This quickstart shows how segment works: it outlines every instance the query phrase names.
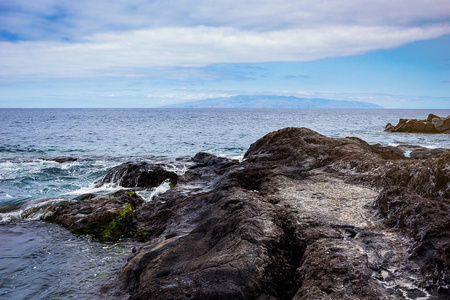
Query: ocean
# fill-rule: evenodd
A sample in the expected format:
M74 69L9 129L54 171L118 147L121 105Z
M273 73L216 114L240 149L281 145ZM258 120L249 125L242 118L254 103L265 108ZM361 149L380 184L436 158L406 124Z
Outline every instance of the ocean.
M431 134L385 133L384 128L388 121L395 126L400 118L425 119L430 112L440 116L450 116L450 110L397 110L257 109L0 109L0 207L21 205L23 209L39 205L44 201L58 201L62 199L74 199L89 192L102 193L111 192L120 188L113 186L94 188L94 182L99 179L112 167L127 161L145 161L163 163L176 171L183 171L183 161L201 151L232 158L242 159L250 144L269 132L286 127L307 127L327 136L336 137L358 137L372 144L395 145L408 144L436 148L450 148L450 135ZM96 289L108 280L123 265L134 244L126 241L113 244L104 244L96 242L85 236L77 236L58 226L41 221L39 213L29 214L26 219L20 211L11 213L0 213L0 299L95 299ZM61 163L52 160L61 157L76 157L76 161ZM141 192L150 199L153 191Z

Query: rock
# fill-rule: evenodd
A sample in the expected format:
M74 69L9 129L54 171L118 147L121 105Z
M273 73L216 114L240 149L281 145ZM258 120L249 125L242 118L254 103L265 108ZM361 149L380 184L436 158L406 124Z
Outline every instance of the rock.
M399 132L422 133L444 133L448 130L450 130L450 116L444 119L437 116L433 114L429 114L426 120L408 119L400 119L398 124L395 127L388 123L385 128L385 132Z
M374 152L375 152L385 159L404 159L405 157L405 151L398 147L388 146L383 146L380 144L376 144L374 145L370 145Z
M192 160L196 163L195 167L204 166L208 166L219 165L222 167L227 167L238 162L237 160L232 160L224 157L220 157L207 153L203 152L200 152L194 156Z
M393 132L395 131L395 127L390 123L388 123L385 127L385 131L388 132Z
M300 170L305 171L320 167L345 158L350 159L352 158L365 157L370 160L379 157L366 142L356 138L349 138L331 139L306 128L285 128L285 129L270 133L251 145L243 157L250 162L266 162L282 166L298 167Z
M136 237L148 241L136 250L119 276L120 293L126 293L132 299L402 299L401 289L413 289L419 285L434 293L445 294L449 279L448 227L449 217L449 182L448 151L433 161L401 158L400 151L380 146L371 146L357 138L328 138L306 128L287 128L266 135L250 146L242 163L230 163L208 154L200 154L193 160L198 163L179 178L179 185L136 210L134 219L142 233ZM183 190L183 185L196 182L211 188L201 191ZM369 204L377 215L385 220L387 228L368 213ZM390 287L382 282L406 282L404 286ZM403 243L399 231L412 239L410 244ZM352 182L360 182L373 188L358 186ZM411 257L405 254L409 250L415 254ZM375 189L382 190L378 197Z
M410 155L411 158L421 159L432 158L436 158L438 157L448 149L441 148L437 148L431 149L423 147L422 149L416 149L411 152Z
M101 241L115 241L120 238L133 236L134 230L134 226L132 218L134 210L144 202L134 191L123 190L107 196L85 197L75 202L67 202L53 206L53 215L46 217L46 221L59 224L67 228L77 234L88 234Z
M426 132L427 122L423 121L416 120L416 121L411 122L411 127L413 131L422 132Z
M448 132L446 131L450 130L450 115L449 117L442 119L435 119L433 122L433 124L438 132L443 133Z
M70 162L77 161L77 158L73 157L58 157L54 158L49 158L43 159L49 161L54 161L60 163Z
M441 118L437 116L431 113L430 113L427 118L426 121L428 122L432 122L432 120L436 118L439 119Z
M400 145L392 148L395 148L396 148L402 151L402 152L406 150L410 152L408 156L411 158L418 159L426 159L433 158L433 159L438 157L448 149L440 148L427 148L422 146L408 145ZM391 147L388 146L384 148L391 148ZM383 158L387 158L389 157L385 157Z
M177 183L178 176L175 172L167 171L162 167L157 165L153 165L146 162L126 162L109 170L107 174L100 181L96 182L96 188L108 183L115 183L123 187L136 187L149 188L156 187L163 183L165 180L169 180L173 186Z
M88 233L101 240L112 240L122 237L131 237L140 242L117 278L102 289L114 298L146 299L402 299L405 292L427 298L448 296L450 279L450 200L450 149L433 159L405 158L401 148L370 145L358 138L329 138L306 128L286 128L268 134L251 145L241 162L203 153L197 154L192 160L193 166L177 178L177 186L145 203L130 191L120 191L111 197L86 195L80 200L55 206L53 217L47 218L79 233ZM127 163L107 174L108 182L138 182L156 168L145 163ZM424 149L411 146L402 146L412 152ZM403 125L411 126L412 122L404 121Z

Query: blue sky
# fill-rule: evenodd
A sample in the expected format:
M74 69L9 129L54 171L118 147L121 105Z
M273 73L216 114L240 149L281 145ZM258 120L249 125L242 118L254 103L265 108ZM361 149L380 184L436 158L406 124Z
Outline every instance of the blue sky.
M363 101L379 104L387 108L450 108L450 0L429 0L391 1L386 0L292 1L256 0L240 1L185 0L127 1L83 0L74 1L56 0L0 0L0 107L155 107L193 100L248 94L290 95L310 98L319 97L331 99Z

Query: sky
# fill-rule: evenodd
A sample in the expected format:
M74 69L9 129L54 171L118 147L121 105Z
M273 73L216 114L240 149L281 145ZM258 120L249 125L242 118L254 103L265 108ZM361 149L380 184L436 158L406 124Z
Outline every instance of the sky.
M389 108L435 108L450 109L450 0L249 0L245 1L229 0L146 0L109 1L103 0L0 0L0 108L20 107L156 107L194 100L250 94L273 95L289 95L307 98L321 98L370 102Z

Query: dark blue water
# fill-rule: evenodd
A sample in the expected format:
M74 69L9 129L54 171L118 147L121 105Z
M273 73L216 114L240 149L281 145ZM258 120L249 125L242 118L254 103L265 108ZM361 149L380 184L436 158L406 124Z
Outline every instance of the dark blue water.
M308 127L325 135L335 137L357 136L371 143L421 145L434 148L439 147L450 148L450 135L385 133L384 126L389 122L395 125L399 118L426 118L429 113L444 116L450 115L450 110L304 110L226 109L0 109L0 207L45 198L71 199L81 194L94 191L93 182L103 176L110 167L131 160L144 160L172 163L175 170L181 166L175 162L175 158L181 156L192 156L201 151L241 159L249 145L267 133L286 127ZM0 214L0 298L10 299L43 298L88 298L92 285L97 285L118 267L125 254L131 251L128 245L111 245L107 248L81 237L76 237L59 227L32 220L22 220L19 214ZM47 160L58 157L75 157L77 161L62 164ZM90 263L83 260L83 253L87 253ZM107 263L103 263L104 257L114 257ZM94 274L103 274L100 279Z

